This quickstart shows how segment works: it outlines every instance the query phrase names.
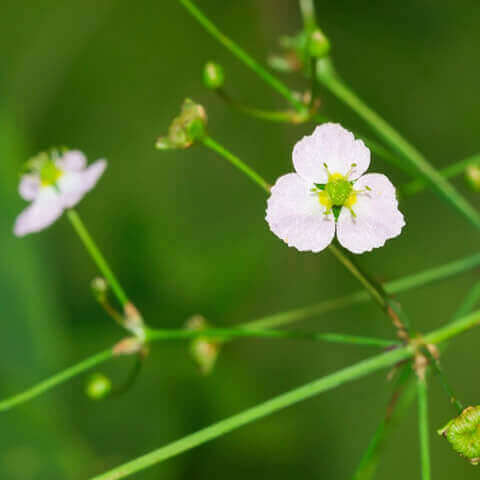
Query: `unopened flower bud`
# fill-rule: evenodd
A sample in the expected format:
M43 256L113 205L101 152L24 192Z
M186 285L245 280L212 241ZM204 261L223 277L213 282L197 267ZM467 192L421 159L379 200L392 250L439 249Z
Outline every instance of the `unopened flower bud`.
M108 285L105 279L101 277L97 277L92 280L91 285L92 292L96 299L101 303L105 302L107 292L108 290Z
M467 167L465 172L465 176L467 181L472 188L474 190L478 192L480 191L480 164L478 163L476 164L472 164Z
M112 385L110 379L103 374L99 373L95 373L95 374L91 376L86 385L85 394L91 399L95 400L99 400L104 398L110 393Z
M143 317L133 303L129 302L124 306L124 311L125 319L124 326L142 340L146 339L145 338L145 334Z
M278 55L271 55L268 59L268 63L271 68L277 71L284 73L289 73L298 71L301 68L302 64L299 59L297 54L293 52L289 52L282 56Z
M224 73L223 68L218 64L213 62L209 62L204 66L203 76L203 80L206 87L214 90L222 87L224 83Z
M190 343L190 351L194 360L203 375L207 375L212 372L219 354L220 344L211 340L206 337L197 337ZM195 315L188 320L187 323L186 328L190 330L200 331L208 328L208 324L205 319L205 318L199 315Z
M126 355L130 355L142 352L144 348L144 341L137 337L127 337L117 343L113 348L113 353L115 356Z
M156 143L156 147L161 150L174 149L185 149L191 146L197 140L205 136L205 130L207 122L207 116L205 110L201 105L197 104L190 99L186 99L183 104L180 115L174 119L169 129L168 136L159 138Z
M470 407L464 409L460 415L449 422L442 428L438 430L438 434L444 436L456 452L467 459L471 464L476 465L480 463L480 406Z
M311 56L317 58L321 58L327 55L330 49L330 43L327 37L323 33L320 29L316 28L311 34L310 37L309 48L309 52Z

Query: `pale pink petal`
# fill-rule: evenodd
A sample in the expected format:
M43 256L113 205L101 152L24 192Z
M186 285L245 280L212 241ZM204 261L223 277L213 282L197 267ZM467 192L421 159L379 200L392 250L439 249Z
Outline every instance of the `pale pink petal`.
M107 166L106 160L99 160L83 171L75 172L72 171L64 173L58 182L58 187L61 193L62 201L65 208L71 208L78 204L85 195L87 193L94 187L104 172Z
M348 209L343 206L337 222L337 236L340 244L354 253L359 254L383 246L388 239L398 236L405 224L404 217L398 209L398 203L394 186L385 175L373 173L362 176L354 185L354 190L361 190L368 186L371 190L357 195L357 201L352 207L356 216L354 218Z
M302 251L319 252L328 246L333 239L335 232L335 222L332 214L325 215L325 207L319 203L318 194L310 192L311 186L298 175L293 173L280 177L272 188L267 204L267 210L266 219L272 232L284 241L290 246Z
M31 201L35 199L39 192L41 185L41 181L38 175L32 174L26 174L22 175L19 186L19 193L23 199L27 201Z
M17 218L14 228L15 235L20 237L31 233L40 231L48 227L56 221L61 216L63 209L59 196L52 187L47 188L42 188L33 203L24 210Z
M316 127L312 135L303 137L295 146L293 152L293 161L295 169L299 175L309 182L320 184L325 184L328 180L328 175L324 165L326 164L331 174L338 173L345 175L350 172L348 179L353 180L359 177L368 169L370 162L370 151L361 140L355 140L353 134L338 124L326 123Z
M67 172L78 172L84 169L87 163L85 155L80 151L75 150L71 150L66 152L63 156L56 161L56 166L61 170Z

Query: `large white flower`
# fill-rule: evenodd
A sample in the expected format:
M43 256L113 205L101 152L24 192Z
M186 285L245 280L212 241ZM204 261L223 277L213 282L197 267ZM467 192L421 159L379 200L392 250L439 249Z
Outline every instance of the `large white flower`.
M23 199L32 202L17 218L14 228L15 235L22 236L45 229L56 221L62 214L64 210L73 207L94 187L106 168L107 164L106 160L99 160L87 167L86 158L82 152L71 150L60 156L54 153L50 156L46 154L41 154L33 159L28 163L31 173L22 175L19 187L19 192Z
M386 240L398 236L405 224L403 216L399 210L395 188L385 175L375 173L363 175L370 165L370 151L361 140L356 140L351 133L338 124L326 123L316 128L312 135L306 136L295 145L293 152L293 163L297 173L290 173L280 177L272 188L267 207L266 219L272 231L289 245L301 251L319 252L331 244L336 232L339 243L351 251L358 254L383 246Z

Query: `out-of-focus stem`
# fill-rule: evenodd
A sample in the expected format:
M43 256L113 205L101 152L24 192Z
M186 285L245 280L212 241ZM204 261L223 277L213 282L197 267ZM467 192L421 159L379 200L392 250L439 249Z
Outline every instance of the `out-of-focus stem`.
M93 239L76 211L72 209L68 211L67 215L73 227L90 255L103 275L122 306L125 307L129 302L127 295L114 274L108 263Z

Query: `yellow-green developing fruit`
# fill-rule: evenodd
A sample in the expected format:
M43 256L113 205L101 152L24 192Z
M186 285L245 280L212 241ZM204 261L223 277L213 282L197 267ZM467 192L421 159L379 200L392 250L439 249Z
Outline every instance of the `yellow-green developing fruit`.
M224 83L224 75L223 68L218 64L213 62L209 62L204 66L203 76L203 80L206 87L214 90L222 87Z
M471 164L466 168L465 175L466 179L474 191L480 192L480 164Z
M310 34L309 52L311 56L317 58L321 58L325 56L329 53L330 47L330 43L328 39L321 30L317 28Z
M96 373L90 377L86 385L85 394L90 398L94 400L99 400L106 397L110 393L112 385L110 379L104 375L100 373Z
M456 452L470 461L471 464L476 465L480 463L480 406L470 407L464 409L460 415L449 422L441 429L437 432L446 438Z

